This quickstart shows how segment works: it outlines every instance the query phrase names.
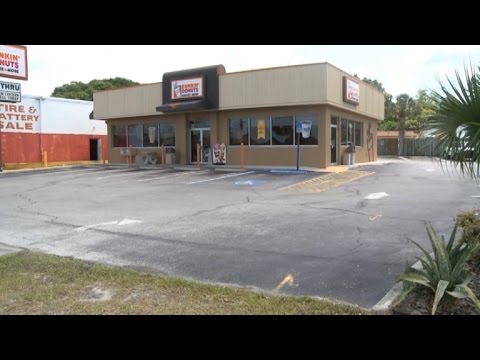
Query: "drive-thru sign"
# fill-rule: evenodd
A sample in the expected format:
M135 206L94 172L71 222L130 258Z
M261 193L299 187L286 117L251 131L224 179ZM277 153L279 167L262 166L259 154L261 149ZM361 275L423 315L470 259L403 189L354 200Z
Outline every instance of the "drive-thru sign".
M0 101L5 102L21 102L21 84L8 82L0 81Z

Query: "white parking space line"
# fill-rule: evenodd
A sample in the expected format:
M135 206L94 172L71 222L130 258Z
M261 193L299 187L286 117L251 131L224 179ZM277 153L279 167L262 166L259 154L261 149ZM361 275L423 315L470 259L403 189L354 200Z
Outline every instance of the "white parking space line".
M112 173L123 172L135 170L134 168L124 167L126 168L114 169L102 169L104 172L109 174Z
M96 227L103 226L114 225L118 224L118 221L111 221L109 222L105 222L91 225L74 228L72 231L83 231Z
M52 175L69 175L75 173L81 172L85 173L98 172L102 171L99 169L81 169L83 170L79 170L69 171L70 170L62 171L57 171L45 173L30 175L30 177L34 177Z
M191 171L178 173L169 175L159 176L151 178L142 179L136 180L139 182L144 182L149 181L162 179L176 177L186 175L195 175L199 173L202 173L210 171L208 170L204 170L202 171Z
M78 227L73 229L72 231L84 231L93 228L102 226L115 225L121 225L119 226L126 225L137 224L142 223L142 221L133 219L122 219L124 220L106 222L90 225Z
M127 176L138 174L142 174L145 172L136 170L131 170L120 174L103 176L104 177L97 177L96 180L101 180L114 177Z
M241 176L249 174L254 173L254 171L249 171L251 172L240 173L232 174L219 177L215 178L208 179L196 181L188 183L190 186L190 184L194 184L206 182L218 180L232 177Z

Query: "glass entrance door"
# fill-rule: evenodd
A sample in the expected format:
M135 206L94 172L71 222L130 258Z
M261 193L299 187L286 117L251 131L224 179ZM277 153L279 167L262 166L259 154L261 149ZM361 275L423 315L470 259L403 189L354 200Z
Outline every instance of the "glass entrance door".
M197 160L197 144L201 145L200 146L200 163L209 163L211 150L210 145L210 128L199 128L191 130L190 144L191 152L191 162L196 164Z
M331 164L337 164L337 125L332 123L331 126L331 138L330 142L331 154Z

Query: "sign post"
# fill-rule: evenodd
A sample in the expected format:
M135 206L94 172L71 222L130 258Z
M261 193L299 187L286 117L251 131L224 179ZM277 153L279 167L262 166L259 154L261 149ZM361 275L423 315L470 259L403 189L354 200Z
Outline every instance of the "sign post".
M297 145L297 159L296 170L299 171L300 148L300 134L302 134L302 137L306 139L310 137L310 134L312 123L311 121L301 121L303 122L297 121L296 120Z
M300 121L296 121L296 125L297 143L297 147L296 166L296 170L299 171L299 161L300 143L300 134L302 131L302 126Z

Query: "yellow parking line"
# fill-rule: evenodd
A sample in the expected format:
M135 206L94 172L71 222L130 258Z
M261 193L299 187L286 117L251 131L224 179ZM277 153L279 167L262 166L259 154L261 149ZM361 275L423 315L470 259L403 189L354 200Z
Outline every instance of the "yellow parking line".
M298 183L287 186L279 189L280 190L298 191L309 192L322 192L341 185L358 179L367 176L374 174L373 172L359 171L355 171L351 170L346 172L334 173L321 176Z

